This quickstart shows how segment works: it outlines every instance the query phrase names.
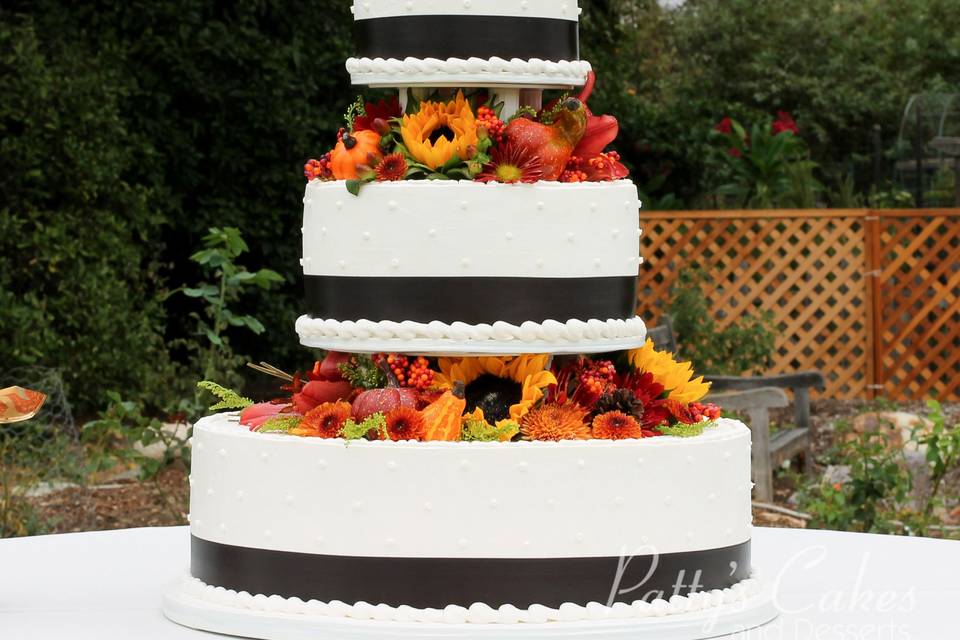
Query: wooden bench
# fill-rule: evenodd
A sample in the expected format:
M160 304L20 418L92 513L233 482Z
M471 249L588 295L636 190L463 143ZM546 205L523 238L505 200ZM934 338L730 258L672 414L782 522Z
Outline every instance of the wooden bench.
M707 400L729 410L747 413L752 435L752 468L756 499L766 502L773 500L772 470L797 456L802 457L805 472L810 473L812 469L812 446L817 434L810 418L810 388L824 390L825 380L821 372L808 371L789 374L741 377L735 376L704 376L712 385ZM769 412L771 408L781 408L790 405L784 389L792 389L794 399L795 427L783 429L771 436ZM648 335L659 349L677 353L678 345L669 316L664 316L662 324L648 330Z

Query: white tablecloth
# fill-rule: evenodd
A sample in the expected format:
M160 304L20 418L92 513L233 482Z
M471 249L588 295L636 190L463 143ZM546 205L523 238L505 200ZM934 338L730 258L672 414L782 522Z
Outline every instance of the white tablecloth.
M960 542L913 538L803 530L757 528L754 533L753 564L763 578L771 583L781 615L775 622L738 637L751 639L908 640L943 640L960 637ZM188 566L189 535L186 526L87 533L0 540L0 640L90 640L211 639L216 636L183 628L165 620L160 608L161 590L184 574Z

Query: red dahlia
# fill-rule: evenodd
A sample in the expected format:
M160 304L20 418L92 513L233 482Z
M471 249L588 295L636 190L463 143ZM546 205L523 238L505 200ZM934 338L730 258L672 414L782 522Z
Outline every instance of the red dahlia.
M481 182L522 183L534 183L541 179L543 172L543 165L541 159L529 151L511 142L493 148L491 155L491 161L483 167L483 171L475 179Z
M407 171L407 164L404 156L400 153L396 153L385 156L377 165L375 170L377 181L396 181L403 180Z

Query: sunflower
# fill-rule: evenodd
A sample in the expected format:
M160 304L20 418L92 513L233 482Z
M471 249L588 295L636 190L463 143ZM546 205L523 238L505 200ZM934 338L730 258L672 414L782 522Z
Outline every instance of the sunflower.
M483 167L483 172L476 176L476 181L485 182L516 183L518 182L531 183L539 181L543 174L543 165L541 159L529 151L511 142L508 142L493 149L491 155L491 161Z
M594 438L607 439L636 439L644 437L643 430L639 422L631 415L618 411L612 411L597 416L592 423L592 434Z
M341 430L351 416L351 407L350 403L342 401L323 403L310 410L303 418L299 426L291 429L288 433L295 435L312 437L333 438L339 437Z
M423 440L425 432L425 424L424 419L420 412L409 407L404 407L400 406L386 414L386 431L389 438L394 441L407 440Z
M577 404L571 403L562 404L552 403L547 403L527 413L522 420L520 430L524 438L528 440L547 440L551 441L588 439L592 438L589 426L584 421L588 412Z
M410 155L417 161L436 171L456 155L463 161L469 158L468 148L478 145L478 137L476 121L468 101L464 97L462 92L458 92L456 99L447 103L425 101L421 103L419 111L415 114L403 116L400 128L404 144Z
M524 356L444 358L439 359L440 374L436 375L436 384L442 388L450 388L455 381L465 383L466 413L471 412L478 408L482 410L485 419L493 423L509 418L517 422L544 396L544 389L557 382L553 374L546 369L549 355L522 355Z
M695 402L703 398L708 392L710 388L710 383L704 382L703 377L693 378L694 374L691 362L678 363L669 352L655 350L653 340L647 340L646 344L641 348L629 351L627 355L630 363L637 371L652 374L654 380L667 390L668 398L685 403Z
M403 180L406 175L407 169L407 164L404 156L400 153L394 153L384 157L376 167L375 172L377 181L396 181Z

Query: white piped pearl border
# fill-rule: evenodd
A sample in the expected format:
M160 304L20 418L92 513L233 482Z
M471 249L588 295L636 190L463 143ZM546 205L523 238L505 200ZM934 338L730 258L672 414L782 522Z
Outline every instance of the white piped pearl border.
M296 323L296 330L303 345L324 348L337 348L350 351L417 350L422 353L446 352L455 353L565 353L571 350L582 353L635 348L643 345L646 339L646 326L641 318L599 320L595 319L584 321L573 319L564 322L549 320L539 323L530 321L517 325L500 321L489 324L470 325L462 322L446 323L435 321L428 323L360 320L356 321L342 321L301 316Z
M472 57L467 59L457 58L440 59L408 57L402 60L393 58L349 58L345 64L353 84L404 86L409 84L468 83L522 84L554 86L578 86L584 84L592 68L590 62L581 60L548 61L535 58L527 60L516 58L508 60L499 57L483 58Z
M389 605L360 602L351 605L336 600L326 603L315 600L304 601L298 597L286 598L276 595L251 594L208 585L199 579L188 576L183 579L181 589L187 595L218 605L271 613L346 618L381 621L458 624L501 624L567 622L587 620L648 618L695 612L740 602L760 593L762 585L755 573L748 578L726 589L698 592L685 596L673 595L668 600L658 599L649 602L638 600L631 603L615 603L609 607L594 601L584 606L566 602L556 609L535 604L525 610L506 603L495 609L485 603L475 603L469 607L449 605L441 609L418 609L404 605L393 607Z

